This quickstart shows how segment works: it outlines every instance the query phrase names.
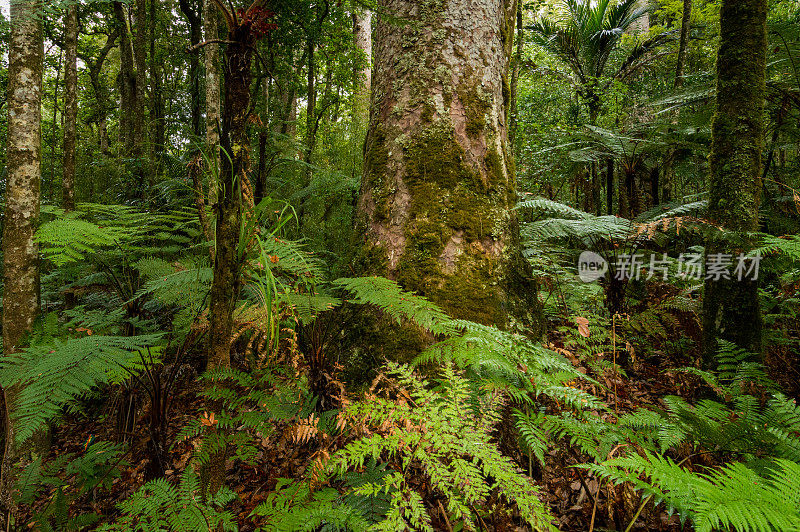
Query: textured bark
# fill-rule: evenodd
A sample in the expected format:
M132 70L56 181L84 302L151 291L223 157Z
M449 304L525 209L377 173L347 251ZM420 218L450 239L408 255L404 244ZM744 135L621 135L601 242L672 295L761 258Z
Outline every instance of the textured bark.
M146 99L145 90L147 86L147 37L148 33L147 10L147 0L135 0L136 15L133 42L133 51L135 67L136 87L133 109L134 113L132 129L134 149L133 155L142 155L145 136L147 130L145 113L146 105Z
M723 0L721 8L721 41L717 64L717 102L712 128L711 169L708 217L728 230L742 234L758 230L758 210L762 186L761 173L761 160L764 133L763 116L765 97L765 72L767 45L767 0ZM734 280L706 281L704 301L704 353L707 366L712 364L719 339L724 339L754 352L761 352L761 320L758 296L758 283ZM751 245L746 237L707 242L707 253L733 253L735 257L740 250L746 252Z
M692 4L692 0L683 0L683 13L679 48L677 58L676 71L674 85L675 89L681 89L684 83L684 74L687 50L691 26Z
M166 140L164 116L163 86L161 65L156 52L156 44L158 39L157 14L159 7L159 0L150 0L149 21L150 48L149 61L149 72L152 98L151 119L152 134L155 158L159 165L166 147Z
M216 222L216 246L209 308L210 340L207 369L230 367L230 352L234 312L241 286L241 262L238 252L242 219L242 186L249 178L249 140L247 134L247 125L250 114L250 86L252 78L251 64L255 39L248 25L229 29L228 38L229 43L225 50L225 85L220 143L224 155L221 159L219 195L215 206ZM224 483L226 451L222 451L212 458L202 476L206 493L216 493Z
M3 234L4 290L2 323L3 329L3 349L5 354L15 353L21 347L32 330L38 310L38 289L37 246L34 240L34 231L38 219L41 171L41 118L43 38L39 15L39 4L35 1L13 1L11 5L11 37L9 59L7 162L7 177ZM15 475L14 466L17 456L14 427L7 415L9 403L13 403L15 392L14 388L4 390L5 449L0 476L0 499L4 512L14 511L11 493Z
M77 5L73 4L67 8L65 19L65 37L64 41L65 51L65 99L63 154L62 202L64 210L71 211L75 209L75 188L77 120L77 58L78 20Z
M219 150L220 98L219 49L217 44L211 43L204 47L205 77L206 119L206 145L213 168L211 174L215 175L220 163ZM213 0L205 0L203 18L205 41L218 38L217 12ZM212 199L217 195L212 185L210 195Z
M372 80L372 11L364 10L354 15L354 40L356 48L362 53L367 63L363 68L356 71L356 79L354 117L356 126L359 131L365 130L369 121L369 105Z
M363 273L384 275L438 303L453 316L505 327L515 324L537 328L535 290L523 275L524 265L518 249L518 225L512 209L516 202L513 164L508 147L509 59L512 54L516 1L383 0L379 7L412 22L401 26L380 19L377 27L370 127L365 146L365 162L359 205L365 240L359 266Z
M135 140L135 119L134 115L137 105L137 83L133 52L127 18L122 2L114 2L114 13L117 26L120 36L120 129L120 139L125 154L129 155L134 152Z

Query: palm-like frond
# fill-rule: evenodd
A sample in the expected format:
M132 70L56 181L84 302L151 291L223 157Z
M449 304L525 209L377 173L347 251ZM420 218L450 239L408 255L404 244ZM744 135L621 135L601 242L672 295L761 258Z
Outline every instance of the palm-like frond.
M542 17L529 27L533 34L534 42L548 52L566 63L574 73L582 85L587 83L593 78L602 77L611 54L620 42L624 34L635 23L648 13L649 9L637 7L637 0L625 0L613 6L609 0L601 0L595 3L589 0L565 0L566 16L557 22Z

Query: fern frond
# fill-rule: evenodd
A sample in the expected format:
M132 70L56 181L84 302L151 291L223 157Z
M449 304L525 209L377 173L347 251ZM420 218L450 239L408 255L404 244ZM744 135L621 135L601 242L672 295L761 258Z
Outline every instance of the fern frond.
M456 331L452 321L439 307L423 297L404 291L396 282L380 277L363 277L361 278L343 278L335 280L332 285L346 290L354 295L350 302L358 304L375 306L397 321L407 320L434 334L448 336L453 335Z
M48 345L38 345L7 356L0 360L0 385L7 387L17 386L19 391L9 406L12 415L17 421L16 441L22 442L28 438L48 420L55 416L66 404L79 398L97 386L110 383L116 383L126 379L130 373L141 369L142 361L141 351L155 346L161 335L131 337L88 336L64 341L58 340ZM158 350L153 348L152 353L158 354Z

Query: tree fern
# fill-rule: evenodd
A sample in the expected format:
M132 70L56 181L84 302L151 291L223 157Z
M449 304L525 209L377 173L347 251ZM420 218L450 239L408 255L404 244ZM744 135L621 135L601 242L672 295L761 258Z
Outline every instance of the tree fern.
M599 465L589 464L581 466L616 482L629 482L637 489L654 498L654 503L665 502L667 506L678 511L684 519L690 519L698 531L706 532L731 529L744 532L771 532L775 530L800 530L800 464L786 460L776 460L767 475L763 476L741 463L734 463L702 473L693 473L666 457L646 453L642 456L636 454L611 460Z
M155 345L160 336L119 337L97 336L84 336L67 340L56 340L49 344L38 345L4 357L0 362L0 384L4 387L17 387L18 391L9 407L12 417L17 420L16 437L19 442L26 440L48 420L54 416L68 403L84 395L96 386L120 382L139 369L142 363L142 351ZM152 348L151 353L157 355L159 351Z
M370 305L377 307L399 322L403 320L407 320L434 334L452 335L455 331L452 321L439 307L422 297L402 290L398 284L388 279L380 277L363 277L361 278L341 278L333 282L334 286L348 291L354 296L350 301L357 304Z

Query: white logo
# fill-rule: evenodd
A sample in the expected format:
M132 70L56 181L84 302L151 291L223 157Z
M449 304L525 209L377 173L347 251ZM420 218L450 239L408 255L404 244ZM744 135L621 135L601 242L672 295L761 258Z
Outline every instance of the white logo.
M605 276L609 269L607 261L599 255L593 252L585 251L579 256L578 273L581 280L586 283L590 283L596 281Z

